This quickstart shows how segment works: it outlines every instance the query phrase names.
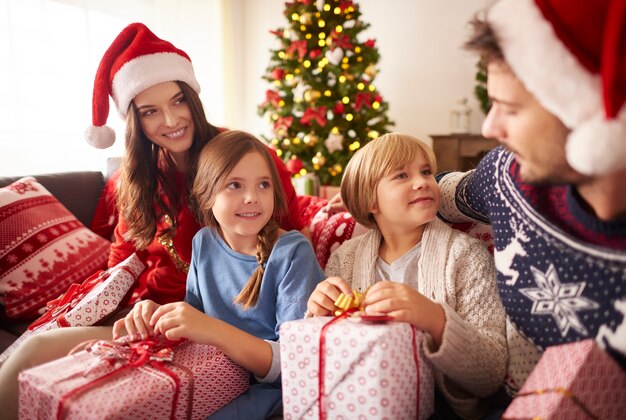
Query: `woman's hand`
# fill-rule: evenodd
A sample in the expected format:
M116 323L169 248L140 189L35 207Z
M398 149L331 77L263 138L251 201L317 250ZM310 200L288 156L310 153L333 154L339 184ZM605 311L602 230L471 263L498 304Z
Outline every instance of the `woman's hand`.
M210 325L212 318L185 302L176 302L160 306L153 314L149 324L154 325L154 330L156 334L161 334L171 340L175 340L185 338L198 343L207 344L215 344L215 340L211 337L213 332Z
M348 210L342 200L341 195L342 194L338 193L330 199L326 205L321 209L325 212L332 214Z
M115 322L113 326L113 339L117 339L124 335L123 332L134 338L146 339L155 333L150 322L152 315L159 306L159 305L151 300L144 300L136 303L131 311L126 316L126 317Z
M441 344L446 320L442 306L430 300L413 288L405 284L389 281L382 281L372 286L367 293L364 303L366 313L385 314L397 321L407 322L419 329L430 334L438 349Z
M349 296L352 292L349 286L342 278L336 277L330 277L318 284L308 300L307 305L308 312L317 316L323 316L332 315L335 309L334 303L341 293Z

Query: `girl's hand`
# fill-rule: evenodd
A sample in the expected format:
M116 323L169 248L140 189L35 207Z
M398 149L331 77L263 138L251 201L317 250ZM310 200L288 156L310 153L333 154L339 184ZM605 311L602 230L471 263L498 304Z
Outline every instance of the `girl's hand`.
M150 322L152 315L159 306L158 304L150 300L144 300L136 303L131 311L126 316L126 317L115 322L113 328L113 339L116 339L122 336L124 331L131 337L145 339L154 334L154 331Z
M445 314L441 305L430 300L413 288L405 284L389 281L382 281L372 286L367 293L364 303L366 313L381 313L390 316L396 321L407 322L419 329L430 334L438 349L441 342L445 325Z
M339 213L337 212L347 211L347 209L345 205L342 200L340 192L339 194L338 192L335 196L328 201L327 205L322 208L323 210L324 211L330 214Z
M348 295L352 293L351 289L343 279L338 277L330 277L318 284L308 300L307 305L308 312L317 316L323 316L332 315L335 309L334 303L341 293Z
M207 344L214 344L212 337L212 330L210 325L212 318L185 302L177 302L160 306L153 314L149 324L154 326L155 333L160 334L171 340L186 338L198 343Z

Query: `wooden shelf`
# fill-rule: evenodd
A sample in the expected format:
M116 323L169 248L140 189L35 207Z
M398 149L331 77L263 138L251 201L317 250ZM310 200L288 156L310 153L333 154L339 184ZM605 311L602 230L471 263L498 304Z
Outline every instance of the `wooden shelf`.
M475 168L478 163L485 154L498 145L498 141L493 139L488 139L479 134L448 134L444 135L430 135L433 141L433 148L437 161L437 172L448 171L466 171Z

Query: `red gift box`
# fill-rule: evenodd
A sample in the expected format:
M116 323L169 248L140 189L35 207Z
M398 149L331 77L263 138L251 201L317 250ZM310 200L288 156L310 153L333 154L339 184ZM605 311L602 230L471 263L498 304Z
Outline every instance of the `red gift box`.
M280 327L280 338L284 418L289 419L312 418L375 418L412 419L429 417L434 411L434 380L431 365L423 357L420 345L425 335L406 323L365 323L357 317L339 320L325 327L332 317L316 317L287 322ZM324 356L320 360L321 347Z
M66 292L46 305L46 312L29 326L27 331L0 355L0 365L4 362L21 344L29 336L51 329L63 327L89 326L95 324L112 313L127 300L128 294L138 277L145 268L143 262L134 253L117 265L104 271L100 270L82 282L72 284Z
M546 350L516 396L503 415L503 419L573 419L626 419L626 374L610 355L597 346L593 339L583 341L550 347Z
M134 343L99 341L91 345L90 351L84 351L26 370L19 375L19 417L25 419L44 418L73 419L98 418L117 419L140 418L204 419L247 390L250 376L246 370L233 362L216 347L187 342L174 346L169 343L148 340Z

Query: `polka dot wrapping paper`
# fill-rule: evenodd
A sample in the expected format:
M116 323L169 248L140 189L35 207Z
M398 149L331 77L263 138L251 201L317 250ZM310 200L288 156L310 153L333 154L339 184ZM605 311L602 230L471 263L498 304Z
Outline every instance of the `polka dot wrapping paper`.
M531 419L535 418L552 419L626 419L626 373L614 360L591 339L578 342L549 347L544 353L516 396L503 415L502 419Z
M172 347L173 359L165 362L153 361L143 364L122 363L114 364L87 351L82 351L24 371L19 376L19 418L30 419L53 419L61 417L66 420L75 419L204 419L247 390L249 386L249 372L232 361L216 347L188 342Z
M280 331L281 365L284 418L289 420L302 418L363 419L379 418L402 419L428 418L434 411L434 378L431 365L424 358L420 348L425 334L415 330L407 323L364 323L352 318L341 320L331 325L322 333L322 329L333 317L317 317L283 323ZM320 378L320 340L323 336L324 342L323 378ZM320 387L324 390L320 412Z

